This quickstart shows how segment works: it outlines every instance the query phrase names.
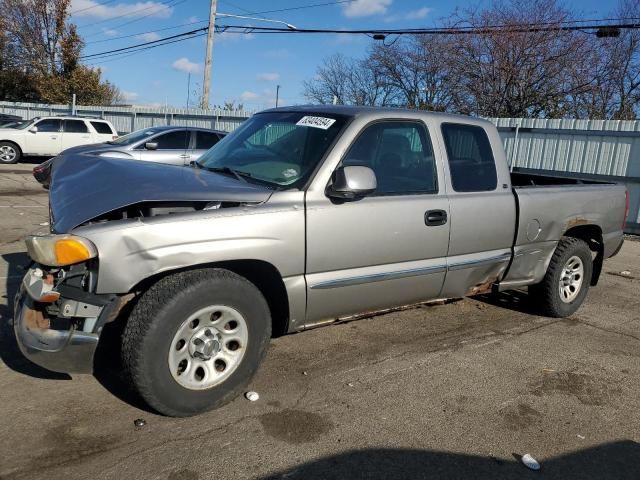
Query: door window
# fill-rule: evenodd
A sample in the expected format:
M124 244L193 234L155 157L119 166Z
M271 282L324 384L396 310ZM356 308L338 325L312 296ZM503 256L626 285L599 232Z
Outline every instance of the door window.
M497 176L494 158L489 140L485 130L479 126L445 123L442 128L448 159L453 189L457 192L491 191L497 188Z
M218 135L212 132L196 131L196 150L207 150L214 146L220 139Z
M36 124L37 128L38 128L38 132L48 133L55 132L59 132L61 125L61 121L57 119L44 119Z
M64 133L88 133L88 129L84 121L78 120L64 120Z
M376 123L367 127L360 135L352 145L342 162L342 166L367 166L375 172L378 185L375 195L429 194L438 192L436 170L432 145L427 131L424 125L418 122L394 121Z
M158 144L158 150L183 150L188 149L190 137L190 132L185 130L166 133L151 140L150 141Z

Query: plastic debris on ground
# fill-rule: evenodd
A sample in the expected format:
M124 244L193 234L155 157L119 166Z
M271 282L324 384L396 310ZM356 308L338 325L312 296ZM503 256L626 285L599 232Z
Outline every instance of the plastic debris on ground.
M522 456L521 460L524 465L528 468L532 470L540 470L540 465L538 461L529 454L526 454Z
M253 391L250 391L246 393L245 396L248 400L254 402L258 400L259 399L259 395L257 392Z

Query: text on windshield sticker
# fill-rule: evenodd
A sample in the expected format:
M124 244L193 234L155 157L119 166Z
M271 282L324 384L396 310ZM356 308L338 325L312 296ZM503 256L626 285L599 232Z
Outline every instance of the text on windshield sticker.
M336 120L330 118L311 116L305 116L297 122L296 126L304 126L318 128L325 130L329 128L334 124Z

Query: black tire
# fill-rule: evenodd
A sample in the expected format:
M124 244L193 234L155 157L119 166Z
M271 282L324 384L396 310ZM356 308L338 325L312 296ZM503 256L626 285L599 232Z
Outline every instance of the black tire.
M563 237L557 245L544 278L539 284L529 287L529 295L542 314L551 317L567 317L576 312L586 298L592 277L593 265L592 253L587 243L579 239L571 237ZM570 259L575 256L579 257L583 264L583 277L577 295L569 303L562 300L560 290L560 284L565 266Z
M0 144L0 164L14 164L18 162L22 157L22 153L19 147L15 144L11 142L3 141ZM3 155L3 147L6 149L10 149L14 156L10 159L5 158L5 155Z
M266 353L271 334L271 317L267 302L259 290L246 279L227 270L219 269L202 269L178 273L162 278L145 292L133 309L127 321L122 338L122 358L126 377L140 397L152 408L161 414L178 417L191 416L222 406L238 396L249 383ZM201 309L212 305L224 305L237 310L244 317L248 332L248 344L243 357L233 373L223 382L205 390L194 390L186 388L177 382L170 371L168 357L175 334L188 317Z

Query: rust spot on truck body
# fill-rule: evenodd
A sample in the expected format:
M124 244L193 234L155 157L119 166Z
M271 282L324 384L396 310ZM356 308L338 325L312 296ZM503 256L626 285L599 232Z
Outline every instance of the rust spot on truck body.
M567 230L577 226L586 225L590 224L589 223L588 219L581 217L577 217L570 219L567 224Z
M498 280L498 276L493 276L495 277L491 277L486 281L476 285L469 290L464 296L472 296L490 293L492 290L493 286Z

